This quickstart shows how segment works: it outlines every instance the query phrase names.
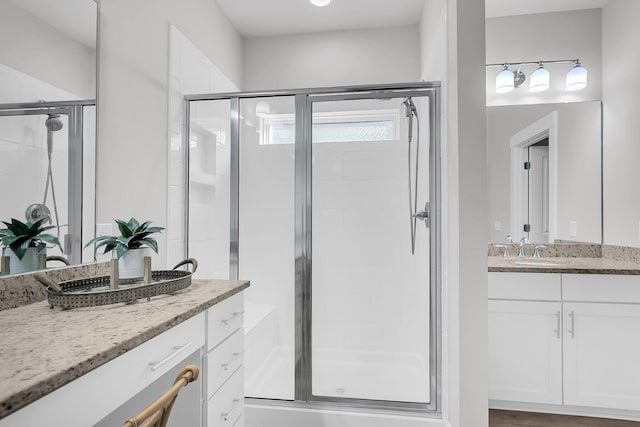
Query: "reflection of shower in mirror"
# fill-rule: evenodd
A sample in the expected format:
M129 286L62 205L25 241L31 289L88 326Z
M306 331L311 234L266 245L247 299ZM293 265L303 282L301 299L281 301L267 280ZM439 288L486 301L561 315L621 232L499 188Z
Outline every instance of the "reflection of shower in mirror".
M47 158L48 168L44 194L42 203L33 204L27 207L25 214L27 221L32 222L43 220L44 223L52 222L50 209L46 205L49 189L50 187L55 217L55 224L57 231L57 237L60 238L60 227L57 203L55 192L52 167L53 139L53 132L57 132L63 128L63 123L58 114L49 114L45 121L45 125L47 129Z

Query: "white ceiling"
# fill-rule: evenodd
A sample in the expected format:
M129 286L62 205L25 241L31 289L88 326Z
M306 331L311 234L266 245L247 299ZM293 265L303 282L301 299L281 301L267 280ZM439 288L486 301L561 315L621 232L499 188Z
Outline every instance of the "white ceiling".
M242 36L247 38L301 33L371 28L418 24L421 18L423 6L426 0L332 0L328 7L315 7L307 0L216 0ZM486 16L491 17L517 15L603 7L607 0L486 0Z
M601 8L606 4L608 0L485 0L485 17L493 17L542 13L565 11L584 9Z
M243 37L258 37L288 34L370 28L416 24L420 19L425 0L332 0L328 6L316 7L306 0L217 0L223 10Z

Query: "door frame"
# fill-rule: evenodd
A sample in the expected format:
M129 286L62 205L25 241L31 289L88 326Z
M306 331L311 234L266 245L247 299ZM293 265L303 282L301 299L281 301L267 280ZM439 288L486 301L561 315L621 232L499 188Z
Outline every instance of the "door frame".
M511 181L510 189L511 193L510 211L511 235L516 239L524 232L522 227L528 220L528 182L523 171L523 165L528 159L528 147L547 137L549 138L549 244L557 238L558 180L557 160L558 152L558 112L554 111L524 128L510 137L511 159L510 167Z

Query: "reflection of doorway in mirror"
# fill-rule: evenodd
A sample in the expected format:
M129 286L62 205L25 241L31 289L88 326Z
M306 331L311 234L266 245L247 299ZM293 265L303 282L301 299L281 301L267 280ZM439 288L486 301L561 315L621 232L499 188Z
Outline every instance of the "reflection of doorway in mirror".
M558 112L555 111L527 126L510 137L511 157L511 224L512 234L516 239L523 236L535 243L546 243L553 242L557 236L557 156L558 128Z
M529 203L528 216L530 229L529 236L530 241L534 242L549 243L549 153L548 136L542 140L528 147L529 157L528 182L528 199Z

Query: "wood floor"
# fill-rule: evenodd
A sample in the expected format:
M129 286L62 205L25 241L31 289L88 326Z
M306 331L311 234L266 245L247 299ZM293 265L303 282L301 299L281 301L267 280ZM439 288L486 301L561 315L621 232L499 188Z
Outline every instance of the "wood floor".
M534 413L514 411L489 410L489 426L492 427L589 427L640 427L640 422L624 421L584 417Z

